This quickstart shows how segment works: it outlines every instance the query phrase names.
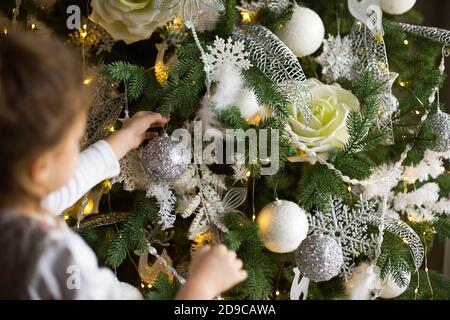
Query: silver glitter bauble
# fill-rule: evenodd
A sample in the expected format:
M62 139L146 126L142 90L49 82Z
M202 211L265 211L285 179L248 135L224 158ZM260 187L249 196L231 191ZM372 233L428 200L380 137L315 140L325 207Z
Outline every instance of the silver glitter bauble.
M430 115L429 114L427 121L432 129L437 135L436 143L433 150L437 152L446 152L450 150L450 115L443 112L439 111L435 113Z
M263 208L259 214L256 221L258 226L258 234L267 249L273 252L280 253L286 253L294 251L306 237L308 232L309 226L305 211L294 202L283 200L277 200L270 203Z
M318 282L327 281L340 274L341 268L343 264L343 253L341 248L337 241L330 236L319 234L314 234L307 237L301 244L296 253L296 263L301 273L307 278L313 281Z
M181 143L174 141L166 134L159 136L149 142L144 149L142 157L144 167L149 176L150 179L157 182L170 182L180 177L186 169L189 161L189 155L185 146Z

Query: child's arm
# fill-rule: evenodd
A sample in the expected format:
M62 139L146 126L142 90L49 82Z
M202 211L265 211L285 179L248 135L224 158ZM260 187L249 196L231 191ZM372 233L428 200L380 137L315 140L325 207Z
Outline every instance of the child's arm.
M221 245L213 247L207 246L202 248L194 256L191 263L187 282L179 291L176 297L179 300L207 300L212 299L221 293L231 288L235 285L243 281L247 278L247 272L243 269L243 264L241 260L237 258L236 253L227 249L225 245Z
M150 112L137 112L129 121L125 123L123 128L104 140L99 141L83 151L80 155L78 165L74 175L66 185L46 197L43 201L42 206L51 212L59 214L71 206L87 192L93 187L104 180L118 175L120 171L119 160L123 157L130 151L136 148L145 140L156 136L158 133L150 132L146 132L149 128L156 127L161 127L169 121L158 113Z
M115 176L119 174L120 168L118 160L111 146L104 140L100 140L85 150L80 154L79 161L73 177L69 181L66 185L53 192L43 199L42 206L51 212L59 214L71 206L94 186L104 180Z

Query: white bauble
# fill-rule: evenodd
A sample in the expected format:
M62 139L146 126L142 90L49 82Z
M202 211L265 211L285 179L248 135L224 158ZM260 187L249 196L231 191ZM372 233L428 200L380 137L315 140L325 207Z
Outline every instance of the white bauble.
M405 286L400 287L394 280L390 275L383 281L383 288L380 294L380 297L386 299L392 299L397 297L404 293L409 286L411 278L411 274L410 272L402 271L403 277L407 279L407 282Z
M282 28L277 33L278 37L286 44L297 57L304 57L312 54L321 47L323 40L324 40L325 30L323 22L317 13L308 8L296 6L293 10L293 14L291 20Z
M401 15L407 12L412 9L415 4L416 0L381 0L381 9L386 13L394 15Z
M236 105L240 111L242 117L248 120L257 114L260 108L257 98L253 91L248 89L241 89L236 98Z
M308 232L309 226L305 211L294 202L283 200L277 200L270 203L261 210L256 221L259 228L258 235L263 242L266 248L273 252L280 253L284 253L291 252L297 249L300 244L306 237Z

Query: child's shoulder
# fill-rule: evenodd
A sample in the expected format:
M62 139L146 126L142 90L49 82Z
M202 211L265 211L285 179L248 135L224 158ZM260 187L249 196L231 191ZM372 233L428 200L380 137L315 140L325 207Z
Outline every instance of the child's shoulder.
M49 249L53 251L64 250L68 251L79 246L85 246L84 241L74 232L68 228L64 221L58 219L52 216L40 215L31 216L20 213L13 209L0 210L0 247L5 248L9 248L9 251L15 252L16 257L20 257L23 254L30 258L33 254L40 255Z
M50 219L43 219L27 216L13 210L0 210L0 247L2 251L0 258L0 284L0 298L32 297L31 292L37 288L45 293L36 296L52 297L49 285L42 284L47 278L52 277L60 282L65 283L62 279L66 277L67 268L71 265L81 265L88 254L93 256L87 260L96 262L95 256L79 236L62 223L54 222Z
M0 256L0 282L3 288L9 287L8 293L0 288L0 297L11 297L20 296L24 279L30 267L30 262L42 242L47 236L52 228L50 224L44 222L38 219L37 220L23 214L13 209L0 209L0 248L2 248L2 253Z

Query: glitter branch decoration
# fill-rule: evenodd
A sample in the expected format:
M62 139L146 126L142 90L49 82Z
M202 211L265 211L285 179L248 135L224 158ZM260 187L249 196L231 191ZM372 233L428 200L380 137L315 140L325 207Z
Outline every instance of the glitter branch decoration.
M97 228L103 226L116 224L125 221L129 217L130 213L128 212L115 212L113 213L99 214L88 217L82 221L77 229L82 230L87 230Z
M240 5L236 6L239 10L255 12L260 10L264 8L268 8L270 11L277 12L281 12L293 4L291 0L263 0L251 1L243 0Z
M99 140L103 139L114 130L114 125L118 119L125 104L125 95L117 91L118 84L101 75L98 70L94 70L93 76L86 78L85 83L89 83L89 89L93 97L93 100L89 111L85 138L83 145L87 146Z
M313 101L310 91L304 83L306 77L298 60L287 46L274 34L268 29L259 25L242 25L233 29L233 38L237 40L244 41L250 53L250 61L267 76L271 80L282 88L286 93L291 103L300 111L308 123L312 117Z

